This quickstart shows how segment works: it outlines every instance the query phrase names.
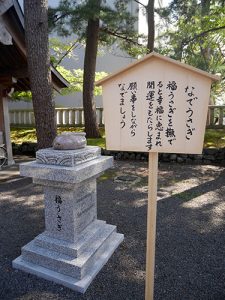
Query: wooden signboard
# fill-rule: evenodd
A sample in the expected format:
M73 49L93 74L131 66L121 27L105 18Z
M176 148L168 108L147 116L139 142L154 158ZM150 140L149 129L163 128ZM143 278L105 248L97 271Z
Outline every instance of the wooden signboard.
M103 86L103 102L107 149L112 150L130 151L149 152L149 183L148 206L147 235L146 272L146 300L153 299L154 285L155 234L156 228L157 171L158 171L158 152L175 153L185 153L198 154L202 153L203 142L208 108L210 94L211 82L220 79L216 76L182 63L176 61L153 52L142 59L115 73L96 83Z

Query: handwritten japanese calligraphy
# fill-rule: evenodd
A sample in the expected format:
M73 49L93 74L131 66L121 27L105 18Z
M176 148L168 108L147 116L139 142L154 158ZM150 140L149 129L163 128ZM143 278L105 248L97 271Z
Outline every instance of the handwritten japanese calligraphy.
M146 146L148 150L150 150L152 149L153 141L153 105L155 98L155 81L148 81L147 84L147 90L146 101L148 101L147 120L147 144Z
M126 125L126 111L124 107L125 107L125 95L127 92L125 88L125 84L123 83L119 83L118 86L119 86L120 94L120 121L121 129L123 129Z
M131 137L134 137L136 134L137 121L136 110L136 103L135 103L137 100L137 82L130 82L128 88L129 91L130 89L131 97L130 95L131 111L131 118L130 123L131 121L130 129L130 133Z
M117 82L117 102L113 102L117 113L118 124L114 125L115 121L110 115L111 121L111 125L110 132L113 137L112 144L116 144L111 148L138 151L150 151L170 153L191 153L192 149L201 149L202 140L196 138L204 131L203 127L199 131L199 126L203 126L204 121L199 122L199 117L196 112L201 110L205 112L206 107L199 95L201 94L200 86L194 83L190 77L188 82L181 81L177 75L170 74L165 78L156 77L154 74L147 74L146 78L122 80ZM119 127L120 131L116 134L113 129L117 131ZM113 104L111 100L109 107ZM114 99L109 94L110 99ZM198 153L199 150L193 150ZM118 140L117 136L121 137Z
M176 110L176 108L174 104L174 91L178 90L177 89L177 85L175 81L169 81L169 82L166 87L167 90L169 90L168 98L169 100L169 109L167 117L168 117L168 123L167 127L165 131L165 135L168 140L169 144L172 145L173 141L177 140L176 139L176 136L173 122L174 116L174 114Z
M194 106L195 101L199 100L197 96L195 96L195 87L191 86L193 87L186 86L185 91L187 107L186 114L186 140L190 140L192 136L195 129L193 122Z
M156 102L157 100L157 106L155 110L156 120L155 130L156 132L156 139L155 146L159 146L162 147L162 133L164 129L163 126L162 121L163 119L164 109L162 104L163 100L163 94L162 90L163 86L162 80L157 83L157 86L158 88Z

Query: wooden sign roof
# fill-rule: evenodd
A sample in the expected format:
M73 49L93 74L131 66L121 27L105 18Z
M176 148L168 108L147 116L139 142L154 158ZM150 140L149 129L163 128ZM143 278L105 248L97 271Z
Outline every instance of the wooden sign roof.
M212 81L216 81L220 80L220 77L216 75L211 74L207 72L181 62L175 60L165 56L159 54L155 52L153 52L138 60L121 69L114 73L109 75L102 79L96 82L96 86L100 86L105 84L107 82L114 79L117 76L127 71L135 68L140 65L152 60L153 58L157 58L161 60L178 66L182 68L196 73L211 79Z

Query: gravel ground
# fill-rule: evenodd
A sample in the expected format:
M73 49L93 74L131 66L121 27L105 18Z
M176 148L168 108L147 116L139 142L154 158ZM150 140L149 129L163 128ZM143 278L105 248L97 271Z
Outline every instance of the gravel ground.
M115 168L106 172L98 181L98 218L118 226L118 232L124 233L125 239L106 265L97 276L85 294L82 295L61 286L29 274L13 269L11 265L12 260L19 256L21 247L27 243L44 230L43 194L40 187L32 184L31 179L18 177L17 166L0 172L0 299L21 299L25 300L36 299L119 300L144 300L146 228L147 182L147 162L136 162L120 161L115 163ZM225 189L224 185L225 175L225 167L201 165L160 164L159 170L158 210L157 221L156 259L155 282L155 300L164 299L182 300L205 299L225 299L225 257L224 239L225 221L224 217L225 205L224 201Z

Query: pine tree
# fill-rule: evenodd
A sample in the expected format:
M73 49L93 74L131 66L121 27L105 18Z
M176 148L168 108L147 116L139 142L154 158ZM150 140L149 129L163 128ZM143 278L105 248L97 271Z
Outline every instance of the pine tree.
M225 54L224 50L225 26L225 17L224 0L200 0L202 1L192 0L185 1L179 0L172 0L168 7L157 11L167 20L169 25L167 30L158 38L161 40L161 47L159 47L158 51L169 56L206 71L213 73L217 73L221 75L221 81L213 84L212 95L213 101L219 96L223 96L224 92L224 85L225 75L224 60Z
M99 42L103 45L110 45L117 41L121 40L128 43L137 43L137 34L134 29L134 24L137 19L130 15L127 9L128 0L123 1L115 0L111 7L103 0L87 0L83 1L67 0L61 0L58 7L50 10L49 18L51 29L57 31L59 35L66 36L73 34L77 35L80 42L85 41L86 46L85 50L83 88L83 102L85 122L85 130L88 137L99 137L100 135L96 119L96 115L94 97L93 95L96 65L96 60Z

